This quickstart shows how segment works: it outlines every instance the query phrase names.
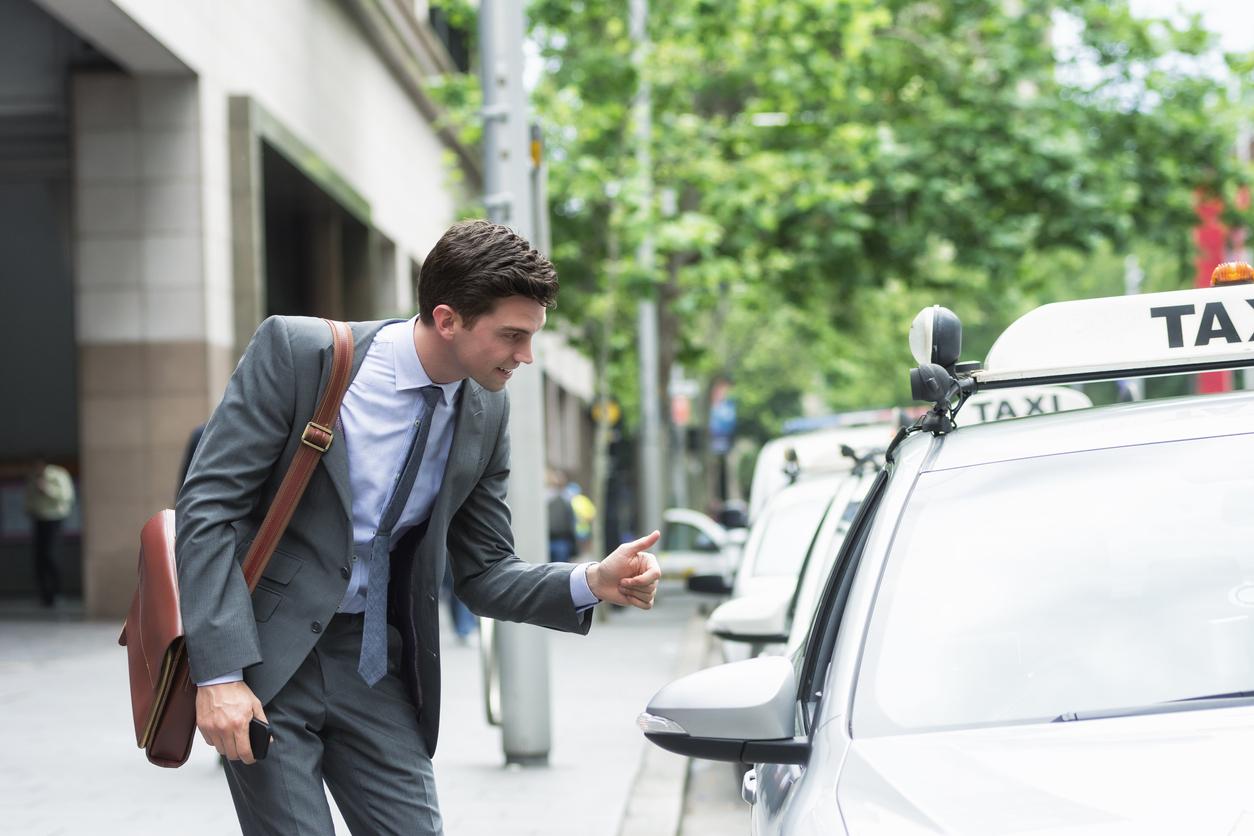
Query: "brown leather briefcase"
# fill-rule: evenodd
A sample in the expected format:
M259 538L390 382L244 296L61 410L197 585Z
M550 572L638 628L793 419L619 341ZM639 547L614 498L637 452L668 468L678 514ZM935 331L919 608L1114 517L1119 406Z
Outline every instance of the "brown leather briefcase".
M190 679L180 608L175 550L175 511L166 509L151 517L141 531L137 588L118 643L127 649L133 716L137 745L145 750L150 763L165 767L179 767L188 759L196 727L196 687ZM302 445L294 458L241 567L250 591L254 589L288 523L320 457L332 444L334 423L349 382L353 350L352 332L345 323L326 320L333 334L333 362L327 388L302 435Z
M167 508L150 518L140 533L139 582L119 643L128 647L128 662L137 745L147 750L149 759L158 765L172 767L181 765L188 757L195 728L195 688L188 676L174 560L175 512Z

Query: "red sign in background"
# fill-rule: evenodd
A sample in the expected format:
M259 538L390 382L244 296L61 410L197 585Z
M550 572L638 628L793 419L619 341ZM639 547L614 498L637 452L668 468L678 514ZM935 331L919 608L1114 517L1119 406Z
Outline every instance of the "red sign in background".
M1221 199L1204 195L1199 192L1194 203L1199 224L1194 228L1194 239L1197 250L1195 261L1195 287L1210 287L1213 270L1222 262L1244 257L1246 231L1242 228L1230 229L1220 220L1225 205ZM1232 391L1234 387L1233 371L1218 371L1198 374L1197 392L1202 394ZM1249 190L1243 188L1237 195L1237 206L1243 210L1249 207L1250 197Z

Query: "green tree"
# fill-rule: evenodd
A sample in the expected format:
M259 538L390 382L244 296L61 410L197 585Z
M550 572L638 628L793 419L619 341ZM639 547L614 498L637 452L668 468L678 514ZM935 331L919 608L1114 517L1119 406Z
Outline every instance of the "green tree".
M1222 83L1198 71L1191 60L1213 46L1196 19L1184 27L1132 17L1124 0L677 0L652 6L648 75L653 89L653 177L660 199L639 213L630 107L637 85L624 3L608 0L533 0L528 9L544 69L533 102L547 130L555 262L564 283L558 315L609 359L605 372L630 417L635 398L634 299L655 292L662 303L662 379L676 360L706 379L729 374L736 383L745 422L755 433L774 433L809 391L837 409L900 403L908 396L906 328L923 304L944 303L964 317L971 357L976 359L1010 318L1046 300L1121 292L1122 255L1141 253L1165 287L1188 283L1194 191L1228 192L1247 181L1232 153L1235 121L1249 105L1229 100ZM647 223L658 240L658 270L645 276L631 258Z

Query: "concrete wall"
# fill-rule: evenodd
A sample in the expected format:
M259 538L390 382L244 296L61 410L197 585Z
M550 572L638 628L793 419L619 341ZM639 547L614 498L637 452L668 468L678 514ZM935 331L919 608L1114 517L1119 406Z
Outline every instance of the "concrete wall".
M336 0L99 0L36 0L40 5L135 75L195 77L199 83L201 182L203 193L204 273L208 288L229 286L232 275L230 141L230 99L247 99L298 148L310 174L325 173L365 200L365 221L388 242L384 249L393 283L376 294L392 309L405 312L411 305L409 262L420 261L454 217L463 185L449 180L448 149L346 6ZM246 339L232 320L230 297L212 294L205 299L209 341L217 345L241 345Z
M331 0L184 0L114 0L122 10L215 89L206 91L208 106L226 115L226 102L217 96L216 90L251 96L370 202L371 224L412 257L422 258L455 215L456 193L446 181L445 149L433 129L341 3Z
M74 159L73 203L79 414L84 523L84 588L88 614L113 615L125 611L133 587L136 532L146 517L172 502L186 438L214 407L248 333L265 312L254 305L240 317L240 281L252 281L245 295L255 299L265 276L241 274L240 264L264 265L264 231L241 226L254 222L265 185L231 156L240 142L276 146L369 229L360 262L376 265L367 284L349 298L355 309L372 302L375 315L405 311L412 302L410 263L421 259L453 218L458 192L448 182L445 146L344 5L330 0L98 0L38 0L39 4L125 71L76 73L71 88ZM239 124L240 103L259 118ZM254 248L251 260L235 250L244 243Z
M207 417L233 361L223 337L229 337L229 274L206 253L227 236L204 165L205 127L196 78L134 77L119 73L76 74L70 91L75 123L75 233L76 317L79 352L79 429L84 531L84 594L91 614L115 614L124 610L133 589L137 531L147 517L172 502L188 432Z
M538 358L544 369L545 429L546 459L548 466L565 472L568 478L579 482L590 491L594 427L589 414L590 407L595 398L593 365L590 360L572 348L559 331L544 331L539 335L536 345Z
M412 272L451 221L468 185L450 173L451 142L437 131L414 79L441 61L400 5L388 0L2 0L38 6L99 52L89 69L67 60L33 79L76 65L69 84L70 164L60 198L44 214L73 212L68 249L72 255L78 439L83 511L83 581L88 615L113 617L125 611L133 589L136 536L145 518L172 502L187 436L214 408L243 343L265 312L265 152L273 148L352 220L337 227L344 246L319 261L343 271L334 301L348 317L407 314L414 303ZM585 408L592 395L588 366L557 340L544 351L553 400L549 430L553 461L575 474L589 443ZM71 319L63 293L59 312L67 330ZM333 237L314 234L309 246L328 245ZM409 48L419 69L404 68ZM53 235L49 221L38 221L39 231ZM398 35L401 46L386 41L386 30Z

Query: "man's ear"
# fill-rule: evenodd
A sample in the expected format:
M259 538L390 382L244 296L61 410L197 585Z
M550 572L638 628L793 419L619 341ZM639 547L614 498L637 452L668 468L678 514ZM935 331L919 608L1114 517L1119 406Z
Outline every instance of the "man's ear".
M450 338L462 324L461 316L448 305L442 304L434 308L432 314L437 333L444 338Z

